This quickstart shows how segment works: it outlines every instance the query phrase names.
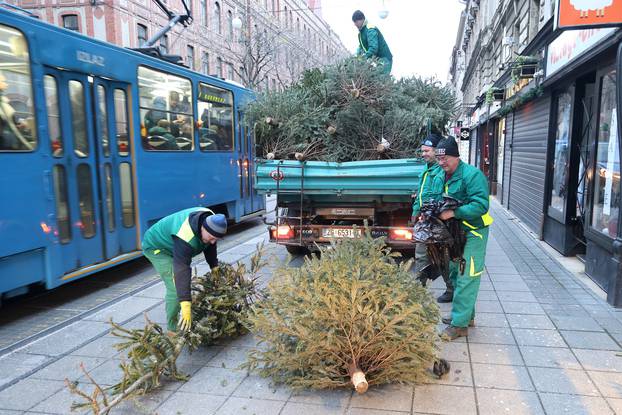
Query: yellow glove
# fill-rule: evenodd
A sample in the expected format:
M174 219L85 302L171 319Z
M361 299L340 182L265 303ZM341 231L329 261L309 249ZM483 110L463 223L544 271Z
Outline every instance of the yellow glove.
M182 332L188 331L191 326L192 322L191 301L180 301L181 311L181 317L179 321L178 326Z

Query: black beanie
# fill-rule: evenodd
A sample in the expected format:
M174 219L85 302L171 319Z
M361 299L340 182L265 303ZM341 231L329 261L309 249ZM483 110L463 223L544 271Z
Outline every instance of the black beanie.
M458 157L460 156L458 146L456 141L453 137L449 136L450 137L443 138L438 144L436 148L436 156L442 156L444 155Z
M361 20L365 20L365 16L362 11L358 10L357 10L353 13L352 20L353 22Z
M433 133L432 133L425 137L425 138L421 144L430 147L436 148L438 144L443 138L443 137L437 134Z

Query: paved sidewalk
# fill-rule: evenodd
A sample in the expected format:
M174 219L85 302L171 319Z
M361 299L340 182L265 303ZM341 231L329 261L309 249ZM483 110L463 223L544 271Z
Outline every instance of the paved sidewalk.
M622 311L613 308L562 267L504 210L497 203L492 208L495 220L489 241L485 272L477 305L476 327L471 329L468 338L445 344L442 355L452 363L451 373L442 380L414 387L395 385L372 389L360 397L349 390L295 393L284 387L273 387L268 381L235 369L244 359L248 347L254 344L253 336L245 336L232 342L203 349L181 358L181 369L192 375L190 381L166 383L161 391L125 404L111 413L300 415L315 414L387 415L406 414L622 414L622 332ZM61 379L80 377L77 365L83 361L95 379L105 384L113 383L119 376L117 365L120 357L111 346L116 341L107 332L106 318L110 315L132 327L142 326L141 312L146 309L153 320L163 323L165 319L162 301L163 287L158 285L0 359L0 415L22 413L67 414L73 398L64 387ZM230 250L225 261L247 258L257 239ZM282 247L268 246L268 252L283 260L287 255ZM442 292L442 281L437 280L432 288L437 293ZM273 268L266 268L262 277L264 281L270 278Z

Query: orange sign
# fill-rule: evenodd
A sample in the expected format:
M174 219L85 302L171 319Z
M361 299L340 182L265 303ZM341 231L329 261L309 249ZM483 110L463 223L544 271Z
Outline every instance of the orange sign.
M622 26L622 0L557 0L556 17L556 27L561 29L595 27Z

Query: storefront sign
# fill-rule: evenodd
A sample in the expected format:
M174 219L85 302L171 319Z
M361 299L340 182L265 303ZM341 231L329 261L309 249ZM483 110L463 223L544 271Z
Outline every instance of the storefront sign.
M608 216L611 215L611 199L613 183L613 174L615 166L614 163L616 158L617 142L617 119L616 108L612 112L609 139L607 165L605 175L605 188L603 206L603 214Z
M622 0L557 0L556 15L555 21L556 27L560 29L617 26L622 25Z
M460 131L460 140L469 140L470 138L470 129L468 128L461 128Z
M610 28L604 29L597 29L575 30L565 31L547 47L547 54L546 77L549 77L597 44L614 33L616 29Z

